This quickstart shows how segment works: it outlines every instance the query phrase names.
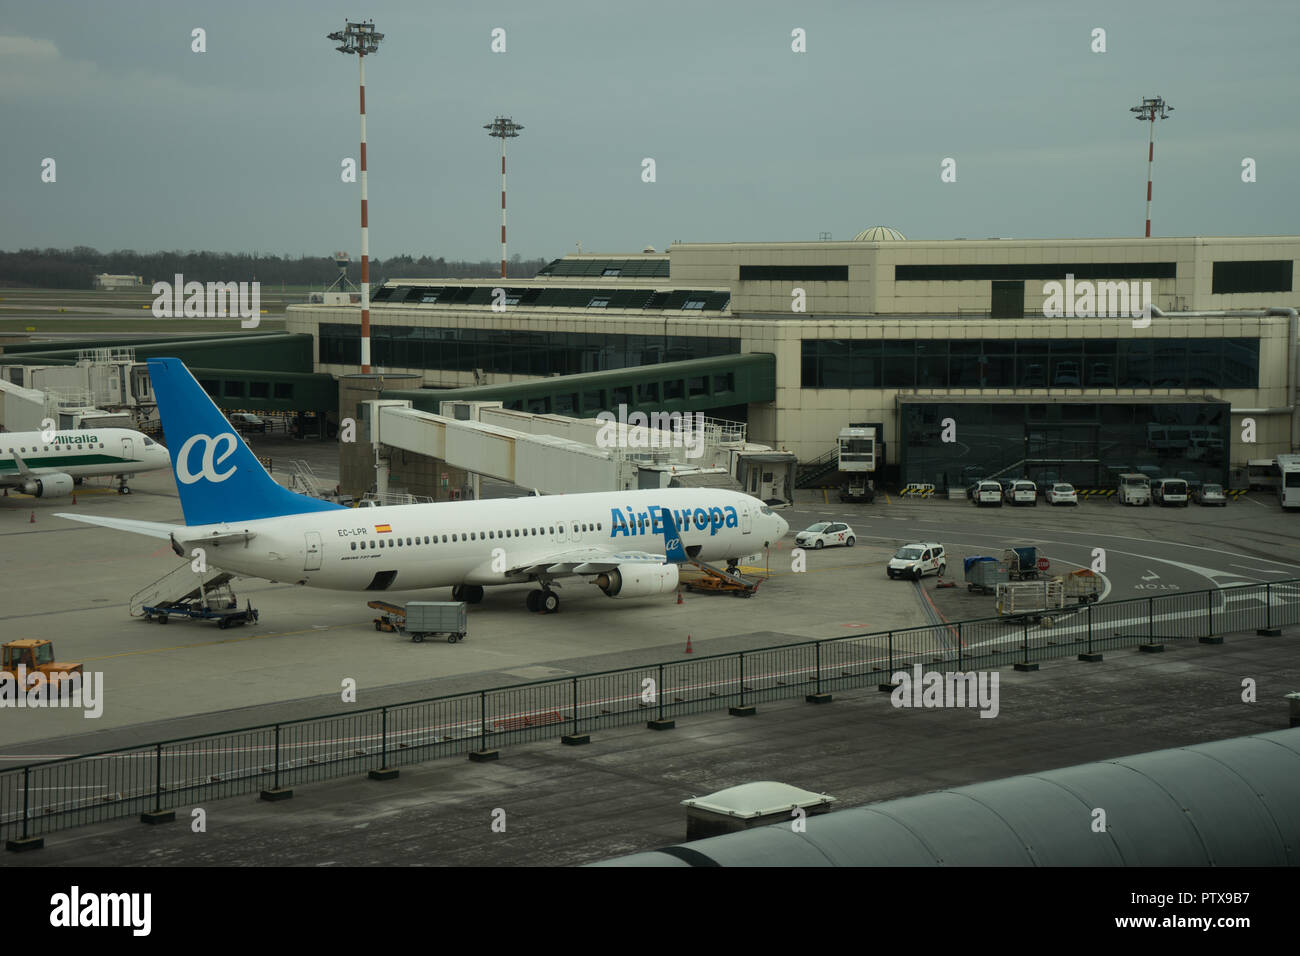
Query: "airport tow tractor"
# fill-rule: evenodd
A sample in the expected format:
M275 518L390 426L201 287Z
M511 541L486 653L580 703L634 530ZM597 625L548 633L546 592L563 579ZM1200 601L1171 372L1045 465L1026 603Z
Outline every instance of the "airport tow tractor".
M22 667L29 686L34 686L33 677L39 673L45 681L49 682L51 691L61 695L64 682L74 687L79 685L72 683L72 678L82 676L82 664L57 662L54 658L54 649L51 641L42 639L21 639L6 642L0 646L0 674L18 682L18 668ZM28 688L19 688L25 692Z

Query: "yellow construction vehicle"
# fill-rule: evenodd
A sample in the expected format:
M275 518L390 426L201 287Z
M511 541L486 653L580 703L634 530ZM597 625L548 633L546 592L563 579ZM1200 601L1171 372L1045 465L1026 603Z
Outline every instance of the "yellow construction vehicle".
M60 692L64 683L70 682L74 675L80 680L83 664L59 662L55 660L52 642L44 639L22 639L7 642L0 646L0 675L16 681L23 693L35 684L33 675L40 674L55 693Z

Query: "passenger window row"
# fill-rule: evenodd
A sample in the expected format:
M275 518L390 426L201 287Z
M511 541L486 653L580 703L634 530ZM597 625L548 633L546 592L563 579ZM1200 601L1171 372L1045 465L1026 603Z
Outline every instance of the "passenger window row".
M515 537L555 535L557 526L543 526L533 528L498 530L497 531L441 534L441 543L457 543L461 541L495 540ZM351 541L350 551L401 547L406 546L413 547L440 543L438 534L409 537L382 538L373 540ZM603 522L581 522L576 524L581 534L603 530ZM564 526L559 526L562 533Z

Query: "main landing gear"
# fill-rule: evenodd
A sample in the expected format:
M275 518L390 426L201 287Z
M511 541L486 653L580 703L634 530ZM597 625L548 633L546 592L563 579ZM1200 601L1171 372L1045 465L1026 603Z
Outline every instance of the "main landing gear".
M457 585L452 587L452 599L455 601L463 601L468 604L478 604L482 602L484 595L484 587L475 585Z
M127 484L128 475L119 475L117 478L119 483L117 491L119 495L128 495L132 492Z
M526 596L526 607L530 612L554 613L558 611L559 601L558 595L548 588L532 590Z

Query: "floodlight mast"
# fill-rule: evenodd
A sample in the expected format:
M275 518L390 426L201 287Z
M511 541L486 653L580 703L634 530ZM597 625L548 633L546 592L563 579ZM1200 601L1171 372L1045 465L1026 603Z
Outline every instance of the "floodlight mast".
M502 214L501 237L501 277L506 278L507 249L506 238L506 170L505 147L506 139L517 137L524 127L513 122L511 118L498 116L492 123L486 124L483 128L489 131L489 136L501 138L501 170L502 180L501 203Z
M360 68L360 137L359 176L361 195L361 370L364 375L370 372L370 351L368 210L364 57L375 53L384 35L375 31L373 20L359 22L347 21L345 30L329 34L328 38L341 44L335 48L341 53L357 55Z
M1175 109L1166 103L1160 95L1153 98L1144 98L1140 106L1130 108L1130 112L1137 114L1135 118L1141 121L1148 121L1150 125L1149 141L1147 191L1146 204L1146 225L1145 237L1150 239L1151 233L1152 168L1153 160L1154 132L1155 118L1165 119Z

